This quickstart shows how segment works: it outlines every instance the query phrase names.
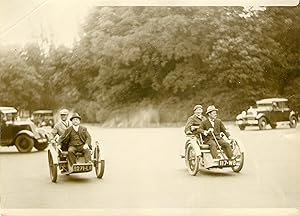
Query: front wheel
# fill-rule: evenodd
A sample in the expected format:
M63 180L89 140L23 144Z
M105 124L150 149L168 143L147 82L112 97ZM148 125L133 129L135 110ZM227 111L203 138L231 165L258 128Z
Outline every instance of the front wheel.
M46 149L48 146L48 142L42 143L40 143L36 142L34 146L38 151L42 151Z
M260 130L262 130L266 129L266 127L268 123L267 124L267 119L265 117L261 117L258 121L258 125Z
M188 171L191 174L189 175L195 176L197 174L199 166L199 158L196 154L194 149L193 148L191 144L190 143L187 147L185 156L185 160Z
M31 151L34 145L34 141L33 138L29 137L28 135L22 134L18 136L15 141L16 148L17 148L19 152L23 153L27 153Z
M58 168L57 164L55 164L53 163L53 159L51 154L49 150L48 153L48 162L49 166L50 176L51 181L55 183L57 180L57 172Z
M95 155L95 171L97 178L102 178L104 173L105 165L105 160L101 160L100 154L100 150L99 146L96 146Z
M289 124L291 128L296 128L297 124L297 120L296 116L292 116L290 119L290 123Z

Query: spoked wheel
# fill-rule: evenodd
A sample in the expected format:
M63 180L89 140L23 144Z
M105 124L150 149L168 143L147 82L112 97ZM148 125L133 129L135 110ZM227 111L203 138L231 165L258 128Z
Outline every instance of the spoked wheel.
M95 170L97 178L102 178L104 173L105 165L105 160L101 160L100 154L100 150L99 146L96 146L95 155Z
M289 124L291 128L295 128L297 125L297 120L296 116L292 116L290 119L290 123Z
M266 127L268 123L267 124L267 119L265 117L261 117L258 121L258 125L260 130L262 130L266 129Z
M189 175L195 176L197 174L199 166L199 158L196 154L194 149L193 148L191 144L190 143L187 147L186 151L185 160L188 171L191 174Z
M49 150L48 152L48 158L49 168L50 174L50 178L52 182L56 182L57 180L57 171L58 167L57 164L55 164L54 165L52 156Z
M232 170L235 172L240 172L243 167L244 161L244 152L242 152L239 146L236 141L232 144L233 151L233 155L236 156L237 164L236 166L232 167Z
M34 145L34 141L33 138L29 137L28 135L22 134L18 136L15 141L15 144L19 152L23 153L27 153L31 151Z

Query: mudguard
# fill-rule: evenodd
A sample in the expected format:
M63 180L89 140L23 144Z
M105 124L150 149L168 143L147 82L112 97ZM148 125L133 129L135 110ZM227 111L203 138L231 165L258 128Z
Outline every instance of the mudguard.
M104 152L103 154L104 150L103 145L97 140L96 139L94 146L93 144L91 155L93 156L97 145L98 147L99 145L100 155L100 159L103 160L104 160Z
M31 131L27 130L23 130L19 131L16 135L16 137L21 134L25 134L32 138L34 138L34 135Z
M295 111L291 111L289 115L289 118L293 117L291 116L296 116L297 120L298 120L297 116Z
M240 148L241 152L245 153L246 150L244 145L243 142L242 143L240 139L238 139L234 138L234 139L238 144Z
M200 146L199 146L197 142L197 138L195 137L189 137L189 138L186 143L186 147L188 144L192 144L191 145L193 148L197 156L200 156L201 154Z
M254 118L258 120L259 119L264 116L266 116L262 113L260 113Z
M53 160L53 164L58 164L58 153L56 149L56 147L54 147L55 144L50 143L48 147L48 153L49 151L52 156Z

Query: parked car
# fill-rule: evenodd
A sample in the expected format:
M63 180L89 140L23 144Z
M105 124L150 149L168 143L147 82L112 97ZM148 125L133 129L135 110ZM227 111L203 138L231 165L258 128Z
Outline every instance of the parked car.
M28 120L21 120L18 118L18 114L17 110L13 107L0 107L0 146L13 146L15 145L19 152L30 152L34 146L38 151L44 150L48 145L48 139L46 131L38 130L32 121Z
M32 117L31 119L34 123L36 125L39 127L44 126L48 126L53 127L54 125L54 118L53 111L51 110L37 110L32 113Z
M280 124L287 123L291 128L295 128L297 126L298 118L298 113L290 109L288 105L288 99L284 98L266 98L268 99L263 99L256 101L256 107L251 107L246 111L244 111L236 117L236 123L242 131L248 126L258 126L260 130L266 129L267 125L270 125L273 130Z

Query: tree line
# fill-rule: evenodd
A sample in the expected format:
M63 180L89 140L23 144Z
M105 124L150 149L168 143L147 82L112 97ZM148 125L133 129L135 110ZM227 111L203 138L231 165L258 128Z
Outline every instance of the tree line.
M80 39L70 48L62 46L57 47L47 40L22 47L2 46L0 50L0 106L9 105L28 110L69 108L80 113L87 122L98 122L113 126L136 126L144 122L153 124L184 122L192 112L192 107L196 104L202 104L206 107L212 104L219 108L221 117L225 120L233 120L237 114L251 105L258 99L270 97L288 97L293 108L300 111L300 60L300 37L300 11L299 7L268 7L261 10L246 10L241 7L96 7L90 12L81 28ZM47 51L43 48L46 43Z

